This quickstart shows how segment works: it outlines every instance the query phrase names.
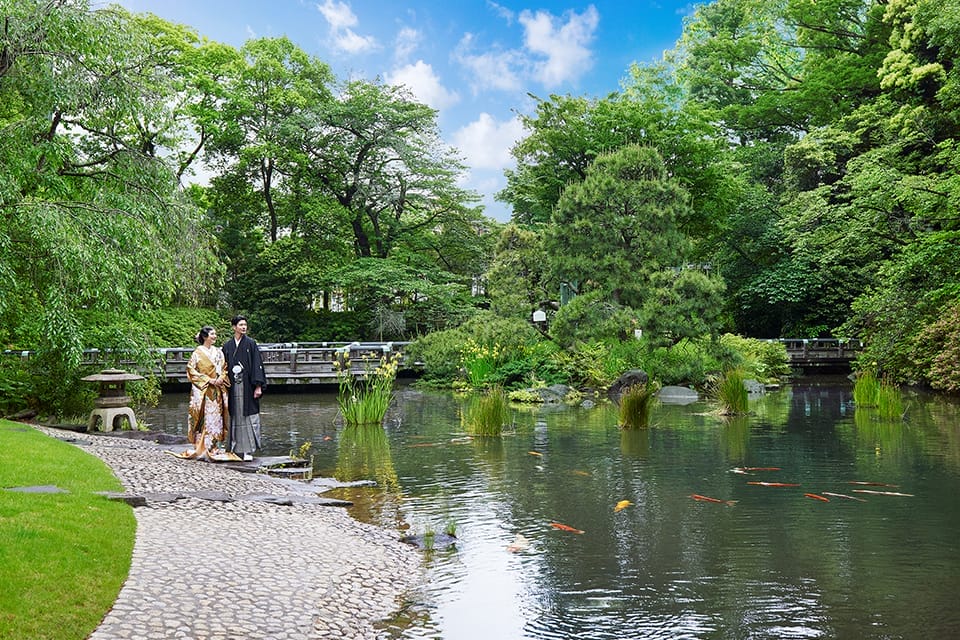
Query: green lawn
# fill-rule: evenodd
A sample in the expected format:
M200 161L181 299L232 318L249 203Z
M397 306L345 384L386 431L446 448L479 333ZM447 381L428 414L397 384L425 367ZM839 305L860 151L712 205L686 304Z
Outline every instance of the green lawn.
M93 494L97 491L122 491L122 486L103 462L75 447L44 435L26 425L0 419L0 600L0 638L23 639L83 640L92 632L112 605L128 573L135 535L136 522L131 506ZM69 493L47 494L23 493L3 490L12 486L55 485Z

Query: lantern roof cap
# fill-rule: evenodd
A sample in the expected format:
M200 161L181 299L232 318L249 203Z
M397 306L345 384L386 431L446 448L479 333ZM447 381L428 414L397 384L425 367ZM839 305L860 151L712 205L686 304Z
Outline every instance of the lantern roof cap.
M116 382L140 380L145 380L143 376L137 374L133 374L119 369L105 369L96 374L90 375L82 378L83 381L100 382Z

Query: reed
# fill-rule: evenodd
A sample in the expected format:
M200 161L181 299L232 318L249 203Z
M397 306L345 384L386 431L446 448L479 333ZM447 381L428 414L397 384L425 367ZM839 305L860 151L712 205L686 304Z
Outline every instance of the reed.
M854 404L858 407L878 407L880 391L880 382L874 373L871 369L866 369L858 372L854 386L853 393Z
M464 409L463 418L464 427L467 432L475 436L500 436L509 416L509 409L506 393L499 387L493 387L489 391L478 397L471 399Z
M900 388L891 380L885 376L879 383L878 389L876 394L877 400L876 404L879 416L884 419L900 419L904 414L904 407Z
M619 407L619 426L623 429L641 429L649 426L651 412L656 400L656 395L659 385L649 381L645 384L637 384L629 387L622 392Z
M345 423L349 425L381 424L394 397L393 385L399 364L399 356L395 355L387 358L382 358L376 368L367 371L366 375L360 378L354 376L348 359L338 360L335 364L338 381L338 407Z
M748 413L749 409L748 391L744 382L746 373L738 367L725 371L716 384L714 390L714 395L719 405L719 412L723 415L743 415Z

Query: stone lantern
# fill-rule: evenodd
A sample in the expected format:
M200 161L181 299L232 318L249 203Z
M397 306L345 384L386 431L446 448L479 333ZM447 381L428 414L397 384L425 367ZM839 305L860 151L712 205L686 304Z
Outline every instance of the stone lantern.
M134 412L129 406L130 398L126 394L125 386L127 381L144 380L143 376L133 374L117 369L105 369L98 373L82 378L82 381L99 382L98 397L95 401L95 407L90 416L87 430L92 431L96 427L98 416L102 421L102 431L112 431L116 418L125 416L128 420L131 429L135 429L137 422Z

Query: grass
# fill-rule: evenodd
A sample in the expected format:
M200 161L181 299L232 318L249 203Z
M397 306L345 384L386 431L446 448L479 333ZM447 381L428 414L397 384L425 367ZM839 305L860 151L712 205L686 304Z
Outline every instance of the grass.
M349 360L337 361L336 366L338 381L338 405L344 421L347 425L382 424L394 396L393 386L399 364L399 354L389 358L382 358L376 368L368 371L365 377L359 379L352 374Z
M132 508L125 503L112 501L93 493L97 491L122 491L122 485L102 461L72 446L49 437L23 424L0 420L0 488L53 484L68 493L47 494L25 493L0 490L0 599L0 638L29 638L33 640L79 640L85 638L95 629L114 602L129 571L136 526Z
M503 427L509 417L509 411L507 398L505 393L500 387L495 387L478 397L471 397L464 409L463 420L465 430L473 436L502 436Z
M639 384L628 387L621 395L619 409L619 426L624 429L634 429L647 428L649 424L651 411L656 401L656 393L659 388L657 384L648 381L646 384Z
M876 407L879 401L880 389L880 382L874 373L870 369L866 369L857 373L853 394L854 403L858 407Z
M898 419L902 418L905 412L900 387L884 376L880 383L878 391L876 404L879 415L883 418L889 420Z
M741 369L736 368L725 371L716 384L713 390L713 394L719 404L719 414L724 415L746 415L749 411L749 405L748 392L744 382L746 373Z

